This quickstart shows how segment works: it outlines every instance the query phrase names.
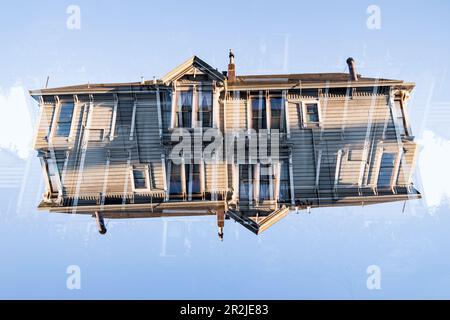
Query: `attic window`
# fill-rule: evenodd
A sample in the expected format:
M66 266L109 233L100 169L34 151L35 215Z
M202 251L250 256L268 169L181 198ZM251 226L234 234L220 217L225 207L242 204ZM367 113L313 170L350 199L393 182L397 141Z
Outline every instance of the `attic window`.
M149 176L148 169L147 167L134 167L132 171L133 183L134 191L149 191L150 189L150 180Z
M70 133L72 119L74 107L74 103L63 103L60 108L56 131L56 136L59 137L68 137Z
M319 121L319 105L316 103L306 103L305 106L306 117L306 121L310 123L318 123Z

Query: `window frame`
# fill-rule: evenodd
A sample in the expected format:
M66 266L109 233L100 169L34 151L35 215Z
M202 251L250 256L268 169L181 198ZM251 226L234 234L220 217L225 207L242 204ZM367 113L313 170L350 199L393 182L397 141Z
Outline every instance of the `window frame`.
M291 192L290 177L290 170L289 161L284 160L280 162L280 171L279 182L278 201L281 202L291 202L292 198ZM287 197L282 197L282 192L283 186L286 186L286 190L288 195ZM286 170L286 177L284 177L283 172L284 167Z
M272 99L279 99L281 100L281 104L279 112L280 112L279 119L279 126L280 128L274 130L279 130L280 133L287 133L287 122L286 113L289 111L285 109L286 102L286 98L282 95L277 94L275 95L271 95L269 94L268 98L269 102L270 114L270 130L274 129L272 125L273 123L273 114L272 103ZM266 112L267 114L267 109Z
M130 172L133 190L133 192L148 192L152 190L151 187L151 183L149 171L149 166L147 165L135 165L130 168ZM143 171L144 175L145 183L145 188L137 188L135 182L135 171Z
M212 128L214 123L213 119L214 99L214 91L211 89L204 89L206 90L201 89L203 90L198 90L197 109L197 121L200 125L201 128ZM210 93L210 105L208 111L204 111L202 108L203 104L202 103L203 96L205 92L209 95ZM209 113L209 125L205 126L204 127L203 116L205 113Z
M259 186L258 201L261 203L274 200L273 197L273 190L271 190L271 186L273 187L275 180L275 176L272 164L260 164L259 175ZM266 187L266 192L268 193L266 193L263 198L262 187L264 184ZM268 172L268 174L263 174L263 172Z
M175 124L174 128L192 128L193 121L194 99L194 95L195 93L193 88L185 88L187 89L177 90L176 93L176 97ZM183 106L182 95L188 93L190 93L191 97L190 106L190 110L186 111L183 111ZM191 123L187 126L184 122L184 113L185 113L189 114L190 122ZM181 125L180 127L180 123L181 121Z
M376 186L377 189L384 189L389 188L393 185L392 184L394 177L396 168L396 164L398 156L399 155L395 152L387 151L388 150L383 150L380 157L380 160L377 177ZM388 182L386 177L382 180L386 180L386 184L381 184L380 186L380 180L383 168L390 168L390 175L389 180ZM392 156L392 167L390 166L383 166L383 156L388 155Z
M75 109L76 105L75 102L59 102L57 105L58 110L57 115L57 119L55 119L55 126L53 136L56 138L64 138L68 139L71 135L73 125ZM70 120L64 121L62 123L68 125L68 129L67 134L62 135L58 133L60 123L61 123L61 113L64 106L65 106L68 105L72 106L72 110L70 116Z
M268 104L267 99L268 101L267 95L263 94L259 94L257 95L251 95L250 98L251 121L251 125L250 129L257 131L262 130L266 130L268 129L267 124L267 112ZM263 125L263 126L259 128L255 128L255 113L253 108L253 104L255 100L260 100L264 101L264 108L261 112L260 110L261 116L260 121ZM250 120L249 118L247 121Z
M301 102L302 118L302 122L303 128L318 126L320 127L322 124L322 120L321 105L319 100L303 100ZM307 105L310 104L316 104L317 106L317 111L318 121L316 122L312 122L308 120Z

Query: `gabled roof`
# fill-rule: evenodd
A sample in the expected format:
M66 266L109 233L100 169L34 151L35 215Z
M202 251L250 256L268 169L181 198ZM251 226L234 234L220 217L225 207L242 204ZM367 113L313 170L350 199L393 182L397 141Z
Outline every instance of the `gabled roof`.
M163 83L167 85L172 82L193 71L195 72L197 69L201 73L205 74L209 76L213 79L219 81L225 81L225 76L220 72L196 56L194 56L187 60L182 64L177 67L168 73L161 79Z
M284 206L279 209L269 213L268 215L260 217L252 216L246 216L245 214L241 214L233 210L228 210L227 215L237 222L239 223L249 230L258 235L286 216L289 212L289 208Z

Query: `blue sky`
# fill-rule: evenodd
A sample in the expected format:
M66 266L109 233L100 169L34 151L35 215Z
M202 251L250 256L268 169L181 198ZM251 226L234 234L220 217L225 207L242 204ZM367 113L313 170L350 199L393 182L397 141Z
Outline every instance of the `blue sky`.
M449 207L448 169L440 170L450 155L449 114L450 103L448 70L450 45L447 40L450 27L450 3L446 1L271 1L202 1L180 2L130 1L126 2L98 1L17 1L2 2L0 6L0 106L3 116L0 120L0 177L10 170L22 170L15 186L0 186L0 298L185 298L287 298L450 298ZM133 81L161 76L194 54L221 70L226 68L229 48L234 48L238 74L271 73L346 72L345 59L350 56L356 58L358 71L364 75L403 79L417 83L410 105L412 128L422 147L416 181L426 200L407 203L403 214L403 203L370 207L314 210L311 214L292 214L261 236L256 237L235 223L226 221L224 243L217 241L215 223L213 218L139 220L110 222L107 237L98 236L90 218L79 216L52 215L34 210L43 187L38 160L30 149L37 106L26 94L27 90L44 87L46 76L50 76L49 87L83 83ZM81 290L67 290L66 267L77 264L81 270ZM382 271L381 290L368 290L366 268L377 264ZM81 10L81 30L69 30L66 26L68 5L78 5ZM381 29L372 31L366 27L368 5L377 5L381 11Z

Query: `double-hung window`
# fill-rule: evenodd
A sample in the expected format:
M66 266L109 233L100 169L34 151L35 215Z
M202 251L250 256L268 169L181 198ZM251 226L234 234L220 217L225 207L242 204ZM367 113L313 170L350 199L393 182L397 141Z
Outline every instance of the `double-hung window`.
M271 191L270 187L273 182L274 177L272 167L271 165L260 165L260 180L259 184L260 188L259 191L259 195L260 201L269 200L271 199Z
M320 117L320 106L319 102L303 102L302 105L303 126L306 127L311 126L315 126L319 125L321 120Z
M270 99L271 121L271 129L279 130L279 132L285 132L285 128L284 105L284 99L281 97L275 97Z
M181 195L182 193L182 178L181 165L173 163L172 162L171 167L169 181L170 190L169 191L170 195Z
M253 129L258 131L260 129L267 129L267 123L266 104L266 100L265 98L260 96L261 97L256 97L252 98L251 102L252 106L252 127Z
M280 201L290 201L290 183L289 168L289 164L286 160L281 163L280 178L280 188L279 197Z
M68 137L70 134L72 120L74 108L74 104L72 103L62 103L60 107L60 110L57 123L56 134L57 137Z
M182 91L178 92L178 99L177 122L177 127L180 128L190 128L192 125L192 105L193 91L189 90L190 91Z
M148 191L151 189L150 180L150 176L148 171L148 167L134 167L132 171L132 172L134 191Z
M239 165L239 195L240 201L247 202L251 200L252 198L250 194L250 186L252 183L253 169L252 165L244 164L246 165Z
M391 184L392 177L394 170L396 155L395 153L383 153L380 166L377 185L379 187L389 187Z
M170 95L166 92L161 90L160 95L160 100L162 112L162 121L163 129L166 130L171 127L171 119L172 113L171 106L172 108Z
M200 171L201 169L201 165L199 164L188 164L190 165L185 165L185 171L187 176L186 179L186 190L192 195L200 194L201 190L201 175Z
M199 91L199 97L198 116L198 120L201 124L201 127L205 128L209 128L212 127L212 108L213 110L212 101L213 98L212 91Z

